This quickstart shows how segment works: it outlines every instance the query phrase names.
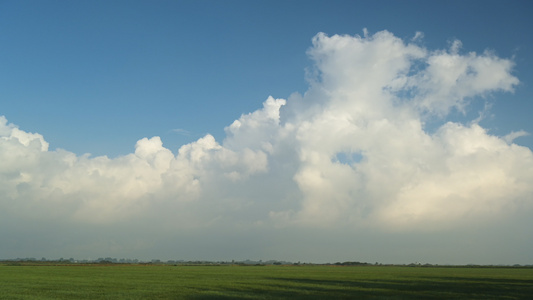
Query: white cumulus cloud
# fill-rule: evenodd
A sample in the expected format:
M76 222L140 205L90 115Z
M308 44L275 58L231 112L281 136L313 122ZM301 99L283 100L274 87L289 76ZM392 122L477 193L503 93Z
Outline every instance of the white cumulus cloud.
M66 224L91 224L95 225L140 223L164 225L165 230L186 228L217 229L227 226L234 228L340 228L357 230L361 228L399 232L449 230L471 222L490 223L533 208L533 152L512 142L525 134L522 130L503 137L493 136L476 122L465 124L450 121L430 133L424 126L428 118L445 118L453 110L466 111L470 102L495 91L512 92L519 81L512 73L513 61L487 53L461 52L461 42L454 42L450 49L431 50L418 45L422 35L419 31L411 41L404 41L387 31L357 36L317 34L308 53L315 64L309 80L310 88L304 95L294 94L285 100L269 97L258 110L242 116L225 128L226 138L218 142L211 134L183 146L175 153L164 147L160 137L144 138L137 142L134 153L116 158L79 156L65 150L48 150L48 144L40 134L25 132L0 116L0 213L5 220L52 220ZM344 160L338 157L356 158Z

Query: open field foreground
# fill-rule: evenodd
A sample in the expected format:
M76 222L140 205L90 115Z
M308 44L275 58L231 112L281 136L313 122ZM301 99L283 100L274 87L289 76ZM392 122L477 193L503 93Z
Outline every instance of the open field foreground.
M180 266L158 265L57 265L27 266L0 265L0 299L296 299L472 299L531 299L533 292L533 268L477 268L376 266L354 267L322 266Z

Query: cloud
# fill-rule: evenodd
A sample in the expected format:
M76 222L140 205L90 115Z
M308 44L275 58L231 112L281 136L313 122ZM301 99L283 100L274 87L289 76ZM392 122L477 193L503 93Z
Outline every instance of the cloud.
M424 33L419 31L417 31L411 40L411 41L415 41L423 39L424 35Z
M173 129L172 132L182 135L187 136L189 136L191 133L187 130L179 128L175 129Z
M434 232L460 228L466 224L490 224L491 220L512 219L514 215L532 210L533 178L533 154L530 149L511 143L515 138L525 135L523 131L513 132L504 137L493 136L476 122L462 123L445 121L451 110L466 111L470 102L496 91L512 92L519 80L511 74L514 63L487 51L482 53L461 53L461 43L456 41L446 50L430 50L416 44L423 36L419 31L409 43L384 30L371 35L358 36L317 34L313 39L308 54L314 62L314 69L309 74L309 89L304 95L294 94L285 100L269 97L257 111L243 115L225 128L226 138L219 143L211 134L182 146L176 154L165 148L159 137L143 138L136 143L134 153L116 158L79 156L65 150L50 150L43 136L23 131L0 116L0 214L7 220L53 220L64 224L102 226L122 224L156 226L161 234L183 230L214 232L227 228L263 231L284 228L288 230L311 229L352 231L375 230L382 232ZM441 118L444 124L431 132L424 127L427 118ZM338 157L358 158L343 160Z
M517 138L524 136L528 136L529 134L529 133L523 130L518 130L520 131L514 131L510 133L503 137L503 138L506 142L510 144Z

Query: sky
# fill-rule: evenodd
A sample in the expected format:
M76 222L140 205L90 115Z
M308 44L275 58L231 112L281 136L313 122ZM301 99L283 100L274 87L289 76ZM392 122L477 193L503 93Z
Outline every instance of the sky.
M491 264L533 264L533 124L531 120L533 89L533 3L527 1L0 1L0 240L0 258L33 257L91 259L102 257L151 259L218 260L272 259L307 262L363 261L388 263Z

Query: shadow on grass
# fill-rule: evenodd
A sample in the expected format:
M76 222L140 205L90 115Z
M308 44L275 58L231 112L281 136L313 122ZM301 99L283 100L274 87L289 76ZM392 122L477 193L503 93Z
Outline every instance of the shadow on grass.
M427 277L410 280L325 280L302 278L272 278L262 286L249 286L243 285L241 289L231 288L222 289L215 294L196 295L191 299L533 299L533 280L505 279L458 277Z

